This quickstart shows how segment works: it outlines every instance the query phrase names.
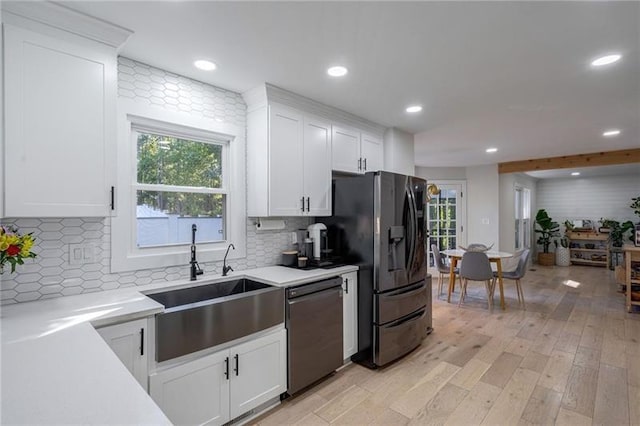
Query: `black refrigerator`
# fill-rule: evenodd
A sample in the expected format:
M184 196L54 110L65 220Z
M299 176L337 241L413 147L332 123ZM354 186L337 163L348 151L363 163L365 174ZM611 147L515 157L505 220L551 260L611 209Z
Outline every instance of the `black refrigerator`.
M371 172L361 176L335 178L333 182L333 217L316 218L327 225L329 245L333 254L343 259L345 263L358 265L358 351L351 359L372 368L380 367L401 357L416 348L432 330L431 276L427 272L426 181L420 178L386 172Z

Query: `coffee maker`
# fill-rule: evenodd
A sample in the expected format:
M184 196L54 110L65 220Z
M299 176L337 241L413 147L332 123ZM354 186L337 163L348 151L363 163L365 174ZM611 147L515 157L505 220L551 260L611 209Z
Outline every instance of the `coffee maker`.
M325 224L320 223L316 223L311 225L307 228L309 236L313 242L313 255L306 254L310 257L312 257L315 263L320 263L327 260L329 252L328 245L328 239L327 228Z

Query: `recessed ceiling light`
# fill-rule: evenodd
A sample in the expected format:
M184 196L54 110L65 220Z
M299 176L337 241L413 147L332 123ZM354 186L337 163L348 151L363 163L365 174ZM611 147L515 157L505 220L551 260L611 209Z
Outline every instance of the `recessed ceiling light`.
M621 59L622 55L618 54L611 54L609 55L608 55L597 58L591 62L591 65L597 67L611 64L616 62Z
M574 176L579 176L580 174L580 172L572 172L571 175Z
M208 71L212 71L216 69L217 68L216 64L210 61L206 60L197 60L194 62L194 66L202 70Z
M327 71L327 74L333 77L340 77L344 76L348 73L348 69L346 67L342 66L332 66L334 67L330 67Z
M488 153L494 153L498 151L498 150L499 149L491 147L493 148L487 148L486 151Z
M618 136L621 132L620 130L616 129L611 129L611 130L604 131L602 135L605 137L611 137Z
M422 111L423 107L419 105L414 105L406 108L406 112L411 113L416 113Z

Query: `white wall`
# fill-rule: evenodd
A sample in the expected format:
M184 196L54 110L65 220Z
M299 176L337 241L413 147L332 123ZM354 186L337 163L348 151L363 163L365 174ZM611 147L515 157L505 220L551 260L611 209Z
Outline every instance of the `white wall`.
M534 220L537 209L537 199L536 194L537 180L527 175L516 173L499 175L500 201L500 207L499 214L500 222L499 226L500 240L500 250L510 252L515 252L515 187L518 186L529 189L531 197L531 228L530 228L532 244L535 248L535 241L536 237L533 232Z
M500 201L498 167L494 164L466 168L467 190L467 243L481 243L489 245L494 244L494 249L499 249L500 242L499 235L499 209Z
M422 177L428 181L439 180L466 180L466 167L423 167L415 166L415 176Z
M565 220L586 219L597 221L603 218L613 219L621 222L630 220L636 223L639 219L630 207L631 198L640 196L640 177L636 175L623 175L619 176L605 176L585 178L543 179L538 182L537 189L537 207L546 209L549 215L557 222L562 224Z
M465 229L467 230L465 239L467 243L475 243L494 244L494 249L500 249L499 207L501 202L498 169L496 164L471 167L416 167L415 175L424 178L428 181L445 181L449 180L466 181L467 186L465 195L467 208Z
M396 128L388 128L384 134L384 170L397 173L409 175L413 175L415 171L414 137L413 134L408 133Z

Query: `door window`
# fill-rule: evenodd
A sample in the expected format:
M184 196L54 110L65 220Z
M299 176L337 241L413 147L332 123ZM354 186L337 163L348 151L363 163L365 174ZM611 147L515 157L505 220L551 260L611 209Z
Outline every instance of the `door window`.
M464 198L463 197L463 183L456 184L436 183L441 190L439 195L433 195L429 203L428 208L429 247L434 244L441 250L454 249L463 244L462 237L464 229L464 210L462 206ZM430 267L434 266L433 256L430 259Z

